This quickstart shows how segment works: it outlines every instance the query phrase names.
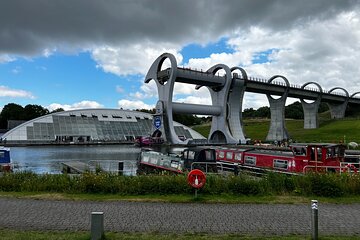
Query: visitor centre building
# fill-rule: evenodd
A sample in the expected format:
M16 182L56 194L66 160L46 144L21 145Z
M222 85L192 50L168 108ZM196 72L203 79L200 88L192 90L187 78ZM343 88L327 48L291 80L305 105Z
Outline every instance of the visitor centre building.
M82 110L75 110L52 113L26 122L8 131L2 136L2 140L8 143L21 144L70 143L121 142L133 141L137 136L148 136L154 131L155 127L153 123L153 116L147 113L120 109L84 109ZM190 128L174 121L176 134L180 137L184 137L188 139L205 139L203 136Z

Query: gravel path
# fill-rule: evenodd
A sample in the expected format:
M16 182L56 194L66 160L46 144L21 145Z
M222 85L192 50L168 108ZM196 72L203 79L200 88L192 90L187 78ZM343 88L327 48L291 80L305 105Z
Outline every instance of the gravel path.
M205 233L230 234L228 233L259 235L288 235L293 234L310 235L310 216L311 212L310 205L300 204L213 204L149 203L116 201L106 202L84 201L66 201L21 199L1 197L0 202L0 228L7 228L25 230L68 230L73 231L90 229L90 222L91 212L96 211L104 212L105 231L122 232L150 232L181 233ZM319 235L355 235L360 236L360 204L339 205L335 204L323 204L319 203Z

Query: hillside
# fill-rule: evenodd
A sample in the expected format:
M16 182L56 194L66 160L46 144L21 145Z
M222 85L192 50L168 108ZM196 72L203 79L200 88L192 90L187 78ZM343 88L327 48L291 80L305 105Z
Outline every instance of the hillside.
M331 120L328 113L324 113L319 115L320 125L318 129L303 129L303 120L286 120L286 127L290 135L290 138L299 142L337 142L341 141L350 142L354 141L355 142L360 143L360 118L347 118L340 120ZM260 140L264 141L269 129L270 119L246 119L244 122L244 130L247 137L253 140ZM192 128L207 137L210 130L210 124L202 125L195 126Z

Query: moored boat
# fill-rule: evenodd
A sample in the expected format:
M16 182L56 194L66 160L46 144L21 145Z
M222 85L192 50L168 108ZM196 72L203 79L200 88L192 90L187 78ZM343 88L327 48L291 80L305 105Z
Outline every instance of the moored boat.
M8 172L12 171L11 162L10 154L10 150L11 149L0 146L0 172Z
M139 146L147 146L156 145L160 145L164 143L164 139L161 137L142 136L141 136L136 138L135 139L135 144Z
M311 172L358 172L357 167L352 162L346 162L344 155L345 150L345 146L341 144L321 143L299 143L290 145L289 151L274 149L248 148L217 148L217 160L225 163L237 165L241 169L263 172L264 171L272 171L293 174L301 174Z
M168 154L152 151L141 151L140 158L138 164L138 172L139 174L151 172L160 172L164 171L181 174L194 169L198 169L202 170L206 172L217 172L216 152L214 148L208 147L194 147L185 149L179 154L167 153Z

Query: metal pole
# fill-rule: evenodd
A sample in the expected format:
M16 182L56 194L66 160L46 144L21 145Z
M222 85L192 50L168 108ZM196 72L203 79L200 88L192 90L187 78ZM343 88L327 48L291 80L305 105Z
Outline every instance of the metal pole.
M92 212L91 215L91 240L101 240L104 234L104 221L103 212Z
M312 240L318 240L318 201L316 200L312 200L311 203L311 224Z

